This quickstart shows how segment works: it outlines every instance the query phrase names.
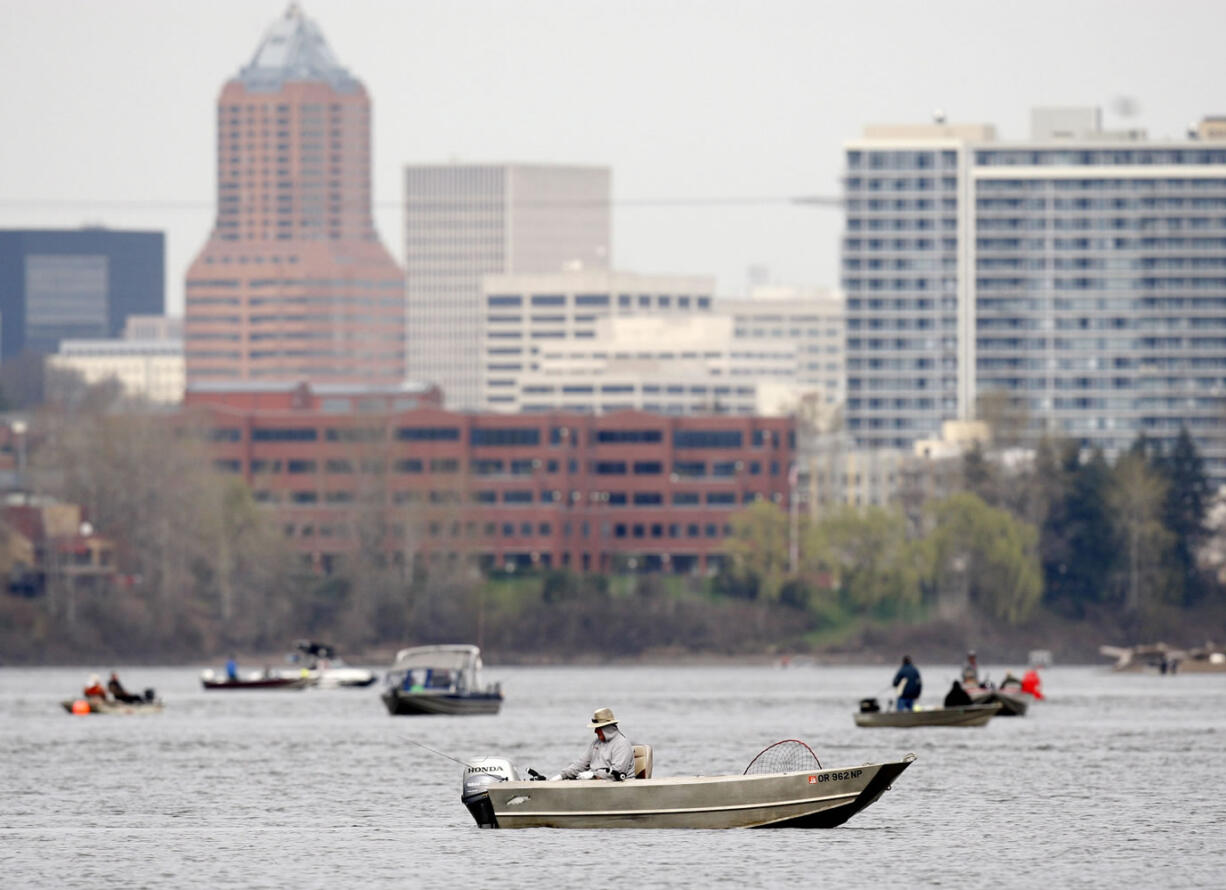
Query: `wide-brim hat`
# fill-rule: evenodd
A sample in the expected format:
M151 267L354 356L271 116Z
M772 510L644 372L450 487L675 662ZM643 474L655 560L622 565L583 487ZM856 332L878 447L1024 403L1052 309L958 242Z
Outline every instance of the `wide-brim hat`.
M595 729L618 723L611 709L607 708L601 708L594 711L588 727Z

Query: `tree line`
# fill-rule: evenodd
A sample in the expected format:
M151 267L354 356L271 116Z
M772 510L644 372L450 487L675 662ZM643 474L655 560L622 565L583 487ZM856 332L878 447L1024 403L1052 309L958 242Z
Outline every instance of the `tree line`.
M1103 604L1138 613L1158 607L1185 608L1223 596L1215 577L1198 565L1210 495L1202 461L1186 432L1167 454L1143 438L1113 462L1061 439L1042 440L1030 463L1010 470L978 447L964 456L958 489L940 500L863 508L847 506L795 522L776 504L760 501L735 514L720 570L712 577L580 575L559 570L531 573L480 572L470 560L420 561L411 516L354 507L349 520L356 551L327 575L302 560L273 513L256 503L243 478L216 471L192 426L148 411L119 410L105 387L81 390L41 411L28 460L35 491L81 505L92 524L116 544L117 578L104 596L56 589L40 600L0 597L0 658L61 660L87 654L156 659L212 658L229 651L274 652L303 635L321 637L351 651L460 640L482 641L497 652L566 656L668 649L733 652L790 646L854 624L977 614L1010 626L1045 610L1074 619ZM387 551L389 526L406 528L397 552Z
M962 459L959 489L936 501L887 507L840 507L791 531L783 511L770 504L757 504L737 516L726 550L731 560L718 581L728 595L791 602L834 623L854 617L889 619L925 614L957 617L970 611L1011 626L1023 622L1045 608L1067 618L1082 618L1092 606L1109 606L1137 616L1164 608L1189 608L1223 596L1221 581L1197 559L1210 534L1205 522L1212 495L1202 459L1185 429L1168 453L1143 436L1112 463L1099 451L1084 452L1076 441L1046 438L1039 442L1030 461L1011 469L979 447L971 448ZM799 535L799 565L789 566L788 545L792 533Z

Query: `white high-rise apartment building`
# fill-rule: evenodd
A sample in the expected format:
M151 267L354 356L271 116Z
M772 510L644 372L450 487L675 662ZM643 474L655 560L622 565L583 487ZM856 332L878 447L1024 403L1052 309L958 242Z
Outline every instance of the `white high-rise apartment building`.
M988 125L872 126L846 146L846 226L842 247L842 284L847 300L847 427L857 446L908 449L915 440L938 437L943 420L973 418L978 396L1002 391L1027 410L1034 436L1048 430L1116 455L1142 433L1167 445L1187 427L1216 482L1226 482L1226 140L1217 121L1209 118L1184 139L1150 141L1142 130L1104 132L1097 109L1036 109L1030 140L1003 143Z
M406 165L404 185L407 322L407 370L409 379L440 385L448 410L472 410L482 407L482 366L485 313L481 288L482 276L493 274L551 273L567 268L608 269L611 249L611 172L607 167L530 164L452 164Z

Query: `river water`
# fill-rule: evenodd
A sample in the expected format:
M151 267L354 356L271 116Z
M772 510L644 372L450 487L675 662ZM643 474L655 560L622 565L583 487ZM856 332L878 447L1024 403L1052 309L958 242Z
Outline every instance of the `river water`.
M17 887L365 888L400 887L776 887L1222 887L1226 881L1226 675L1119 676L1091 667L1053 667L1042 674L1047 696L1025 718L997 719L981 729L856 729L851 717L860 697L881 693L893 668L791 666L498 668L486 675L502 681L506 699L501 715L480 717L389 717L373 689L205 693L194 668L119 668L128 688L156 687L167 704L163 714L135 717L69 716L57 702L78 692L91 669L0 669L0 886ZM458 758L497 753L544 772L556 772L587 745L587 716L598 706L612 706L632 740L653 744L656 776L739 772L766 743L790 737L809 741L827 768L916 754L918 759L877 803L837 829L801 831L481 831L459 801L461 766L408 742L412 739ZM956 667L922 665L930 703L939 703Z

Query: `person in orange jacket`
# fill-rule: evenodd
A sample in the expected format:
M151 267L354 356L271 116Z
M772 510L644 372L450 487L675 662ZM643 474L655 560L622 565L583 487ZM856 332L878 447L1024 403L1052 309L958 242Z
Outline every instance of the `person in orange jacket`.
M1036 669L1030 668L1024 673L1021 683L1022 691L1031 695L1037 700L1044 699L1040 689L1040 678Z
M83 695L87 698L100 698L105 700L107 697L107 692L101 682L99 675L93 673L89 678L88 685L84 688Z

